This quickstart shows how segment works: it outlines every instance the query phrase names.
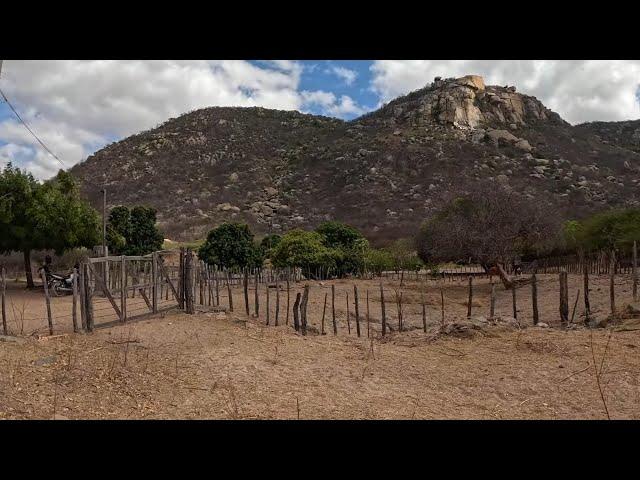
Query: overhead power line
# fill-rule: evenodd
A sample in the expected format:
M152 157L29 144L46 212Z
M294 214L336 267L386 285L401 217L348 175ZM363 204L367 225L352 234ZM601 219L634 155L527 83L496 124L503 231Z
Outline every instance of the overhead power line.
M0 94L4 100L13 112L18 119L45 150L59 162L62 166L66 168L66 166L63 161L59 159L57 155L50 150L40 139L24 120L21 117L13 106L9 101L3 91L0 88Z

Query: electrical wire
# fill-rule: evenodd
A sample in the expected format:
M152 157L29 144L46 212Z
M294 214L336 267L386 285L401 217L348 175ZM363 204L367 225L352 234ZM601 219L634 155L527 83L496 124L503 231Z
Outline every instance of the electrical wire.
M9 101L3 91L0 88L0 94L4 100L13 112L18 119L45 150L59 162L63 167L67 167L65 163L61 160L46 146L29 126L21 117L13 106Z

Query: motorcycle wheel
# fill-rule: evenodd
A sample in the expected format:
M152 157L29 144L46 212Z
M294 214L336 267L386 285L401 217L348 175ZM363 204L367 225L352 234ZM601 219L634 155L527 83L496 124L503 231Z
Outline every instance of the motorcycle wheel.
M62 295L63 295L62 289L61 291L62 286L59 281L54 281L56 282L53 282L50 288L50 291L53 295L54 296L58 297Z

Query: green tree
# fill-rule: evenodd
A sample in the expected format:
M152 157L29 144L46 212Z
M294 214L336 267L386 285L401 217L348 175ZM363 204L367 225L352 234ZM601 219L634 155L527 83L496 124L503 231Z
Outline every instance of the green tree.
M107 244L111 252L118 255L144 255L162 249L163 236L156 226L156 210L150 207L136 206L130 209L125 206L115 206L110 213L107 226Z
M224 223L209 232L206 241L199 249L198 254L200 258L209 264L213 264L227 268L240 268L261 266L263 259L261 249L254 244L254 236L247 224L233 223Z
M263 255L270 259L272 250L279 244L282 238L280 234L269 234L262 239L260 243L260 247L263 253Z
M79 197L79 192L71 175L61 170L55 178L43 184L37 182L29 172L7 164L0 175L0 251L4 252L19 251L23 253L28 288L34 286L31 270L31 250L54 249L58 255L69 249L77 247L91 247L98 242L99 234L99 218L97 212Z
M340 254L335 256L336 260L336 270L339 276L349 273L355 273L363 270L364 265L365 253L369 246L369 242L358 230L351 226L338 221L324 222L317 227L315 231L321 235L323 245L329 249L340 252Z
M565 226L565 236L569 235L574 241L578 248L582 248L586 250L615 249L625 251L630 251L634 241L640 242L640 208L628 208L599 213L588 218L580 223L576 222L569 225L569 232Z
M390 251L383 249L376 249L370 248L365 251L364 260L367 270L378 274L393 269L394 265L394 261Z
M317 269L335 269L338 262L342 260L342 255L340 251L336 249L329 249L323 243L323 237L319 233L306 231L299 229L295 229L286 233L272 252L272 261L275 266L280 268L289 267L296 267L301 268L307 277L312 276Z

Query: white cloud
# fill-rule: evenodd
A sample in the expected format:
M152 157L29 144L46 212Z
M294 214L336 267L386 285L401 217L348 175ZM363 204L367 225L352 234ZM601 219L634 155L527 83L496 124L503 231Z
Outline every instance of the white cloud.
M602 60L594 61L572 60L500 61L478 60L429 60L415 61L376 61L371 67L372 77L371 88L381 97L381 103L425 86L437 76L445 77L457 77L469 74L483 75L486 84L514 85L523 93L535 96L547 106L558 113L572 124L595 120L612 121L640 118L640 107L637 96L640 80L640 61L614 61Z
M308 111L308 108L314 105L318 107L323 115L344 118L352 118L361 115L368 110L358 105L352 98L347 95L343 95L338 99L333 93L319 90L311 92L307 91L300 92L304 101L304 106L307 108L302 111Z
M337 66L332 66L324 71L326 73L333 74L344 81L346 85L352 85L358 75L356 71L348 68Z

